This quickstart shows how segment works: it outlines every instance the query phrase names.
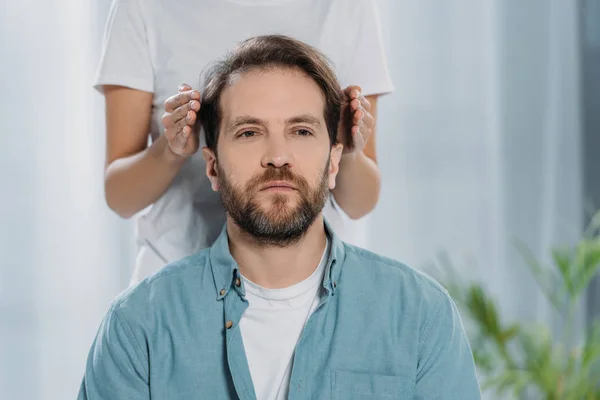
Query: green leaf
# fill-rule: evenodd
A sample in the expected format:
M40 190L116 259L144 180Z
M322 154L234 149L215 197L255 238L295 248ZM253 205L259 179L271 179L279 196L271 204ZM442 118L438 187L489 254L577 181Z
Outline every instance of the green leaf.
M513 324L507 329L503 331L500 335L500 337L501 341L505 343L510 341L512 339L517 335L519 334L520 330L520 328L518 324Z
M568 358L567 365L565 369L565 375L568 376L574 376L576 372L576 368L580 359L580 353L579 355L577 349L573 349L569 355Z
M595 383L598 379L594 379L594 375L589 374L589 371L582 370L578 370L570 375L565 374L564 379L566 384L563 398L570 399L580 399L591 396L595 390Z
M560 277L556 275L552 269L548 268L543 268L539 263L531 250L520 241L516 239L515 245L524 260L526 265L532 274L541 290L544 294L547 300L549 301L556 311L560 312L564 302L564 289L560 289L562 285Z
M584 232L583 237L586 238L592 238L596 236L598 236L598 234L600 230L600 209L596 208L595 212L590 219L590 220Z
M523 371L510 369L506 369L501 371L495 376L487 379L483 382L482 386L482 390L486 390L493 389L496 394L502 395L514 388L516 382L519 381L526 380L526 377L521 377L522 375L526 376L528 371Z
M497 365L496 361L496 357L493 356L489 351L478 349L473 349L472 351L475 363L479 369L486 373L491 373Z
M551 335L548 327L525 323L502 324L501 311L484 286L468 278L464 279L465 274L454 266L445 253L439 259L438 266L443 267L443 279L439 279L454 299L465 318L475 362L482 373L482 389L493 389L498 395L508 394L517 398L525 394L538 394L545 399L578 400L586 398L600 400L600 321L588 331L584 341L573 349L567 349ZM569 322L571 313L576 304L573 300L582 294L600 268L600 210L581 240L574 246L553 248L550 253L552 267L541 265L531 251L520 243L516 243L528 268L551 304Z
M573 271L572 264L572 257L568 250L555 248L551 250L552 258L556 267L559 271L567 292L571 296L573 296L574 288L574 284L572 276L571 277Z
M533 384L533 380L530 374L524 372L517 377L513 385L513 393L516 398L520 398L523 396L524 392L527 388Z
M556 394L562 373L562 365L560 361L560 354L556 358L554 352L559 353L553 346L551 337L547 327L541 325L536 327L532 326L528 329L523 331L519 334L518 341L524 360L524 366L526 370L530 372L533 381L540 390L548 396Z
M581 352L581 367L586 370L594 367L598 363L600 362L600 321L595 322L593 326L588 333L586 340Z
M577 272L577 279L574 288L575 289L574 298L578 298L588 285L590 281L595 275L600 267L600 239L596 239L592 240L582 240L577 247L577 256L576 260Z
M497 316L496 311L494 306L488 307L488 302L486 298L485 293L481 287L475 285L471 285L467 293L467 305L473 316L482 323L482 327L488 332L495 335L498 331Z

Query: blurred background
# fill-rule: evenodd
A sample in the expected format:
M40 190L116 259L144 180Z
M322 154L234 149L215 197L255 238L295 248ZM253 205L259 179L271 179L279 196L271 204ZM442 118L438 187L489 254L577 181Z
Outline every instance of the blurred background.
M389 67L396 91L380 99L377 147L383 178L382 196L375 212L358 223L362 246L425 271L443 254L453 262L454 278L475 280L485 287L506 321L536 322L557 333L565 324L563 316L550 305L514 243L522 242L543 265L551 265L553 246L576 245L600 200L600 1L596 0L459 0L455 1L409 0L378 0ZM0 399L64 399L76 397L90 344L111 300L128 286L134 259L133 222L120 219L106 206L103 193L104 139L104 99L92 89L109 5L108 0L2 1L0 8L0 272ZM577 339L600 317L600 280L594 279L582 293L570 323Z

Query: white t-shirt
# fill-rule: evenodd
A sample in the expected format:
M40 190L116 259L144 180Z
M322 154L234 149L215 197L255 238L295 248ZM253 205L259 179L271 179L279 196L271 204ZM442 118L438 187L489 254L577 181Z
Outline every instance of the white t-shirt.
M240 328L250 372L255 390L256 398L263 400L280 400L287 399L295 349L301 333L310 316L319 304L321 290L329 246L329 240L320 262L314 272L305 280L287 288L281 289L266 289L244 278L246 297L249 304L240 321Z
M113 0L107 24L101 61L94 86L101 90L101 85L117 85L154 93L150 136L155 139L163 132L161 118L164 111L164 101L176 92L179 85L184 82L200 89L200 74L212 63L247 38L264 34L284 34L303 41L319 49L332 60L343 88L351 84L361 85L364 95L388 93L393 89L386 64L377 11L373 0L180 0L176 2L165 0ZM139 249L132 283L153 273L167 263L187 256L211 245L220 232L225 221L225 213L218 194L212 191L205 173L205 163L200 151L186 162L166 193L151 206L139 213L136 220ZM344 240L354 243L351 222L341 211L331 197L324 212L333 229ZM201 133L201 147L206 144Z

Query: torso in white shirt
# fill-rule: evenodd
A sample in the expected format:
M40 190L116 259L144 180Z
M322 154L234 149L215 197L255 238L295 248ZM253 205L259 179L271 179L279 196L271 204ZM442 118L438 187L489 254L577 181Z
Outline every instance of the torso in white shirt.
M282 289L266 289L244 278L245 292L249 304L240 321L240 328L250 372L255 390L257 399L266 400L282 400L287 398L295 348L304 326L319 303L326 261L329 250L329 239L326 248L316 269L307 279L290 287Z

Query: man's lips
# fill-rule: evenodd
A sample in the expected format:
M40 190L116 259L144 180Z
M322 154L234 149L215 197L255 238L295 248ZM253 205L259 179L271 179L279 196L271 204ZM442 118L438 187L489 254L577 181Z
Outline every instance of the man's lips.
M260 190L276 189L285 190L297 190L296 186L289 182L285 181L273 181L267 183L262 186Z

